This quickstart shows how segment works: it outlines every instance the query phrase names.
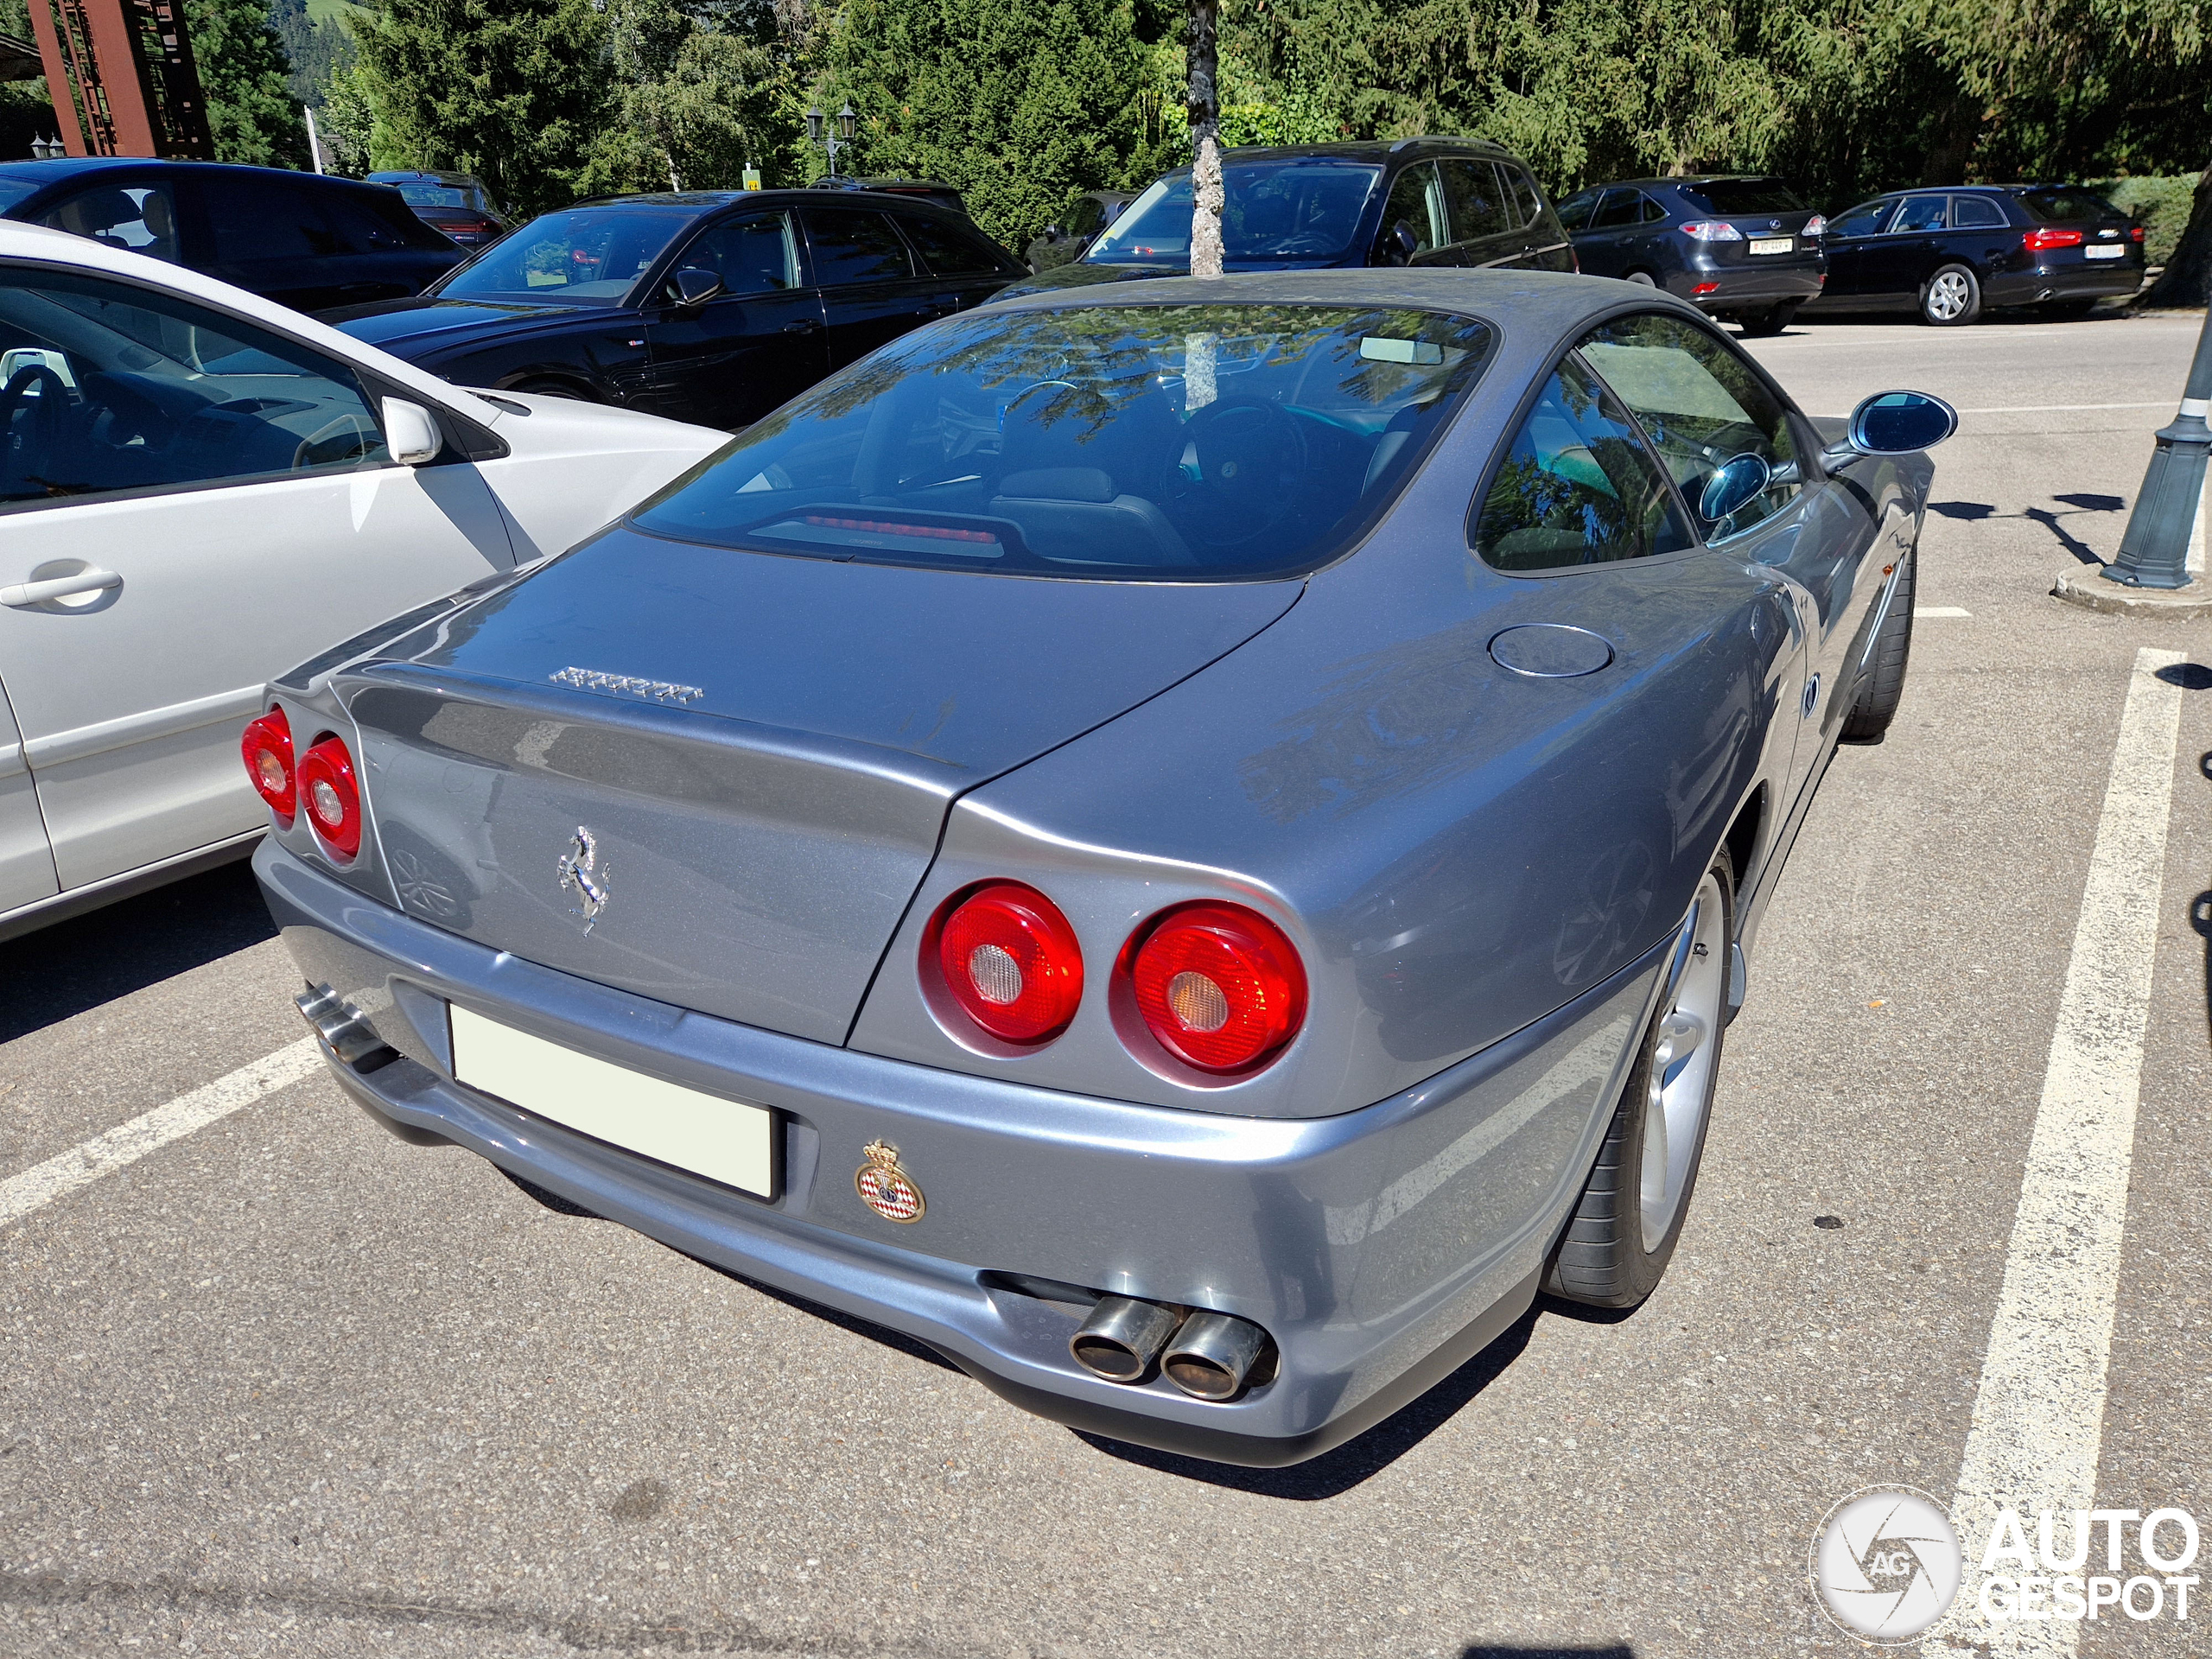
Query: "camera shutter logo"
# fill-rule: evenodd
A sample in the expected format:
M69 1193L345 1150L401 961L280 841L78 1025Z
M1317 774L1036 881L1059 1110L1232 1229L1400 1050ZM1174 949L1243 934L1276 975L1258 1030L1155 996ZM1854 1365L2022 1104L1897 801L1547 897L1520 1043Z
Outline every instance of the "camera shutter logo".
M1962 1553L1955 1528L1943 1506L1926 1492L1907 1487L1878 1487L1856 1493L1833 1508L1815 1534L1810 1564L1811 1579L1820 1603L1834 1621L1852 1634L1878 1643L1902 1643L1919 1636L1942 1618L1956 1596L1962 1575Z

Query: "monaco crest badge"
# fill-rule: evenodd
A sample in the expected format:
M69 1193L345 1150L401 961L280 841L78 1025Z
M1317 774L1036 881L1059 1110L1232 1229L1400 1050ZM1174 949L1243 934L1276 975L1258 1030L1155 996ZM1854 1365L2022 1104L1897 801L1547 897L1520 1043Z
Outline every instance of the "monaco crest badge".
M866 1161L856 1173L854 1182L859 1196L875 1213L893 1223L910 1224L921 1219L926 1207L924 1194L913 1179L899 1166L898 1148L879 1139L862 1148Z

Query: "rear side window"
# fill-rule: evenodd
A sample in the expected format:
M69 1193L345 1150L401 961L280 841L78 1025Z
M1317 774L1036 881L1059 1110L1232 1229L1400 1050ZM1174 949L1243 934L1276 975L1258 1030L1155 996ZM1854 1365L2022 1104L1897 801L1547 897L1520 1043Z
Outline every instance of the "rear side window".
M2089 192L2075 189L2050 189L2023 192L2017 198L2032 219L2041 222L2081 222L2126 217L2110 203Z
M1986 196L1961 196L1951 199L1951 224L1955 229L2001 229L2008 227L2009 222L2000 206Z
M1554 374L1516 435L1480 505L1472 538L1475 550L1491 566L1509 571L1534 571L1608 563L1682 550L1694 545L1669 483L1637 435L1625 409L1572 354Z
M1558 205L1557 213L1561 225L1571 232L1582 231L1586 228L1602 196L1602 191L1586 190L1574 194Z
M881 213L858 209L826 208L809 210L804 215L817 283L825 287L911 277L914 273L906 245L887 218Z
M771 415L636 512L637 528L679 539L788 556L1033 576L1180 582L1258 581L1301 573L1336 556L1387 507L1492 350L1490 330L1470 318L1408 308L1218 304L1097 307L995 315L988 308L895 341Z
M1701 212L1724 217L1733 214L1782 213L1808 211L1808 205L1783 181L1770 180L1719 180L1681 187L1683 196Z
M1079 238L1093 234L1105 225L1105 213L1103 205L1093 197L1086 196L1078 199L1067 220L1066 229L1070 235ZM931 262L934 269L937 262L931 257ZM931 257L925 251L925 258Z
M1500 189L1497 169L1487 161L1446 160L1440 163L1446 194L1452 241L1467 241L1503 234L1514 228L1515 219Z
M168 186L135 184L122 187L99 186L72 195L42 215L39 223L103 243L179 264L175 200Z
M909 238L931 273L939 276L1001 273L1009 271L1009 260L979 232L916 214L900 220ZM1073 234L1087 235L1103 222L1103 212L1096 203L1086 198L1079 204L1076 224L1089 226L1089 229L1077 228ZM1081 209L1089 209L1089 219L1084 219Z
M1537 225L1542 218L1543 209L1542 197L1529 175L1517 167L1501 163L1498 168L1509 194L1515 201L1521 222L1524 226Z
M1592 228L1597 230L1618 229L1636 225L1641 221L1642 193L1630 189L1614 189L1606 194L1602 206L1592 220Z

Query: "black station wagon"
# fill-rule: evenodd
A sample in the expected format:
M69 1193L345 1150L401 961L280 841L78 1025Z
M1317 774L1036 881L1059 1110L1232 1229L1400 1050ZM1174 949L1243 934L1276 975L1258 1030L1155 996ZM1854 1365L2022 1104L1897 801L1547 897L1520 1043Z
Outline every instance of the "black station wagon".
M334 311L327 318L346 332L461 385L553 395L620 405L710 426L738 429L761 416L833 372L924 322L982 302L1027 269L964 217L910 196L842 190L673 193L590 201L540 217L499 241L415 301Z
M2145 278L2144 229L2140 224L2091 191L2069 185L1936 187L1891 193L1839 214L1827 227L1828 280L1821 297L1808 308L1820 312L1916 310L1925 322L1941 327L1971 323L1989 308L2034 306L2053 317L2082 316L2101 298L2133 295Z

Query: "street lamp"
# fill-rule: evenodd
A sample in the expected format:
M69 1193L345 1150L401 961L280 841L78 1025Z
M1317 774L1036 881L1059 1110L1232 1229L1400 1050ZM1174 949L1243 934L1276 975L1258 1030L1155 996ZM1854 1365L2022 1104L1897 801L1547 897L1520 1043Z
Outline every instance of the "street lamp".
M35 137L31 144L32 158L37 160L61 159L67 155L66 145L58 138L48 140L42 137Z
M804 117L810 142L823 146L826 150L828 164L827 177L838 177L837 155L840 149L855 138L858 116L848 99L835 118L835 132L826 130L830 119L817 107L810 109Z
M2209 452L2212 452L2212 430L2205 418L2212 410L2212 313L2208 314L2175 421L2155 435L2155 448L2116 558L2102 573L2110 581L2137 588L2170 590L2195 585L2185 564L2191 530L2202 500Z

